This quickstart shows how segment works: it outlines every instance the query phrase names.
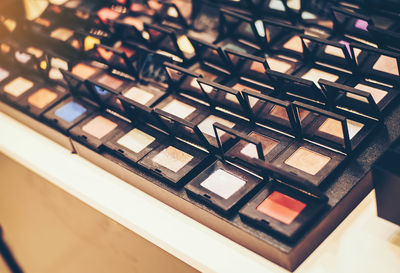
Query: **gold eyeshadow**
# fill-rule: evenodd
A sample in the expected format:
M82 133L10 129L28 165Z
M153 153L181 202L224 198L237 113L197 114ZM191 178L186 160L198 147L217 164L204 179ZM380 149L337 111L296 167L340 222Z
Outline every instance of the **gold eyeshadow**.
M301 147L293 153L285 162L285 164L298 169L312 175L316 175L321 169L327 165L330 160L330 158L326 156L322 155L318 153L302 147Z

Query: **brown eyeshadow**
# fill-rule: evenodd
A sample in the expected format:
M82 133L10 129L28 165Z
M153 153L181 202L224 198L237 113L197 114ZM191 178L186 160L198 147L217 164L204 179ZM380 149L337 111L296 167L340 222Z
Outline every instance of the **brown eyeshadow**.
M264 156L266 155L272 150L279 144L279 142L270 138L255 132L250 132L249 136L254 139L260 141L263 149ZM240 152L243 154L252 158L258 158L256 147L254 144L249 143L243 147Z
M287 113L286 108L283 107L278 105L276 105L271 109L272 110L268 113L273 116L278 117L285 120L289 120L288 114Z

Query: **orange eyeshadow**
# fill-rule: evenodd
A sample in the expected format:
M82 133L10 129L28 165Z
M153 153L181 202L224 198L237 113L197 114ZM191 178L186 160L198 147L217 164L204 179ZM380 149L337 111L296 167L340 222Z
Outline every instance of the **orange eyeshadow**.
M306 204L286 195L279 192L275 191L266 198L256 209L262 213L275 219L283 223L287 224L291 224L295 219L302 211L306 206Z
M76 75L82 78L83 79L87 79L89 78L97 72L97 69L93 67L80 63L79 63L72 68L72 74Z

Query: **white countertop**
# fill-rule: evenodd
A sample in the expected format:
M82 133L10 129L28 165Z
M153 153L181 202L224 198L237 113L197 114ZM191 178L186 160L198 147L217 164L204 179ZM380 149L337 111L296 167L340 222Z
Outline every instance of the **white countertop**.
M77 155L71 154L69 151L6 115L0 112L0 151L59 187L156 245L197 269L204 272L288 272L282 268L226 238L119 179ZM309 257L295 272L386 272L400 272L400 227L390 223L377 217L373 191Z

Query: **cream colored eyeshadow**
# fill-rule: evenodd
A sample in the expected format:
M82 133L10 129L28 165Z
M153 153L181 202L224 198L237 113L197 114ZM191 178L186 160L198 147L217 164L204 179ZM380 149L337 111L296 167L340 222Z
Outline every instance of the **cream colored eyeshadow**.
M312 68L304 74L301 78L306 79L312 81L318 86L319 86L318 81L320 79L328 80L329 81L334 82L340 77L338 76L327 72L321 71L322 70Z
M135 128L125 135L118 140L117 143L123 146L136 153L140 152L149 145L156 139L150 135L147 134L140 130Z
M221 118L213 115L211 115L209 116L199 124L198 128L204 133L210 136L215 137L213 126L214 123L219 123L227 127L232 128L236 125L234 123ZM220 132L220 136L221 136L225 134L224 132Z
M341 48L332 46L331 45L327 45L324 50L325 53L327 54L336 56L341 58L345 58L344 54Z
M182 35L177 39L177 43L180 49L185 53L190 54L194 54L195 50L193 46L190 41L186 35Z
M133 87L123 94L123 95L128 98L141 104L145 104L151 100L154 96L153 94L141 89L136 87Z
M326 166L330 160L330 158L302 147L301 147L289 157L285 162L285 164L298 169L312 175L316 175L322 168Z
M281 73L286 73L292 66L292 65L286 62L273 58L267 58L267 62L271 70L277 71Z
M52 31L50 35L51 37L65 42L66 41L70 38L72 37L74 32L72 30L65 28L57 28L56 30Z
M344 138L343 133L342 125L340 121L335 119L329 118L320 126L318 130L324 133L332 135L342 139ZM349 138L352 139L364 126L363 124L352 120L347 119L347 123L349 135Z
M397 62L396 58L391 57L383 55L381 55L376 62L373 67L374 70L376 70L391 74L399 76L399 72L398 69Z
M168 147L155 156L152 160L154 162L164 167L169 169L174 172L178 172L181 169L187 164L194 158L193 156L171 146Z
M387 95L387 92L383 90L378 89L373 87L361 84L358 84L353 88L357 89L370 93L375 102L378 103Z
M33 87L34 83L33 82L22 77L17 77L6 85L5 84L4 91L7 93L16 97L18 97L24 93L28 90Z
M175 100L173 100L161 109L164 111L174 115L180 118L184 119L187 117L196 110L196 108L180 101L173 99Z

